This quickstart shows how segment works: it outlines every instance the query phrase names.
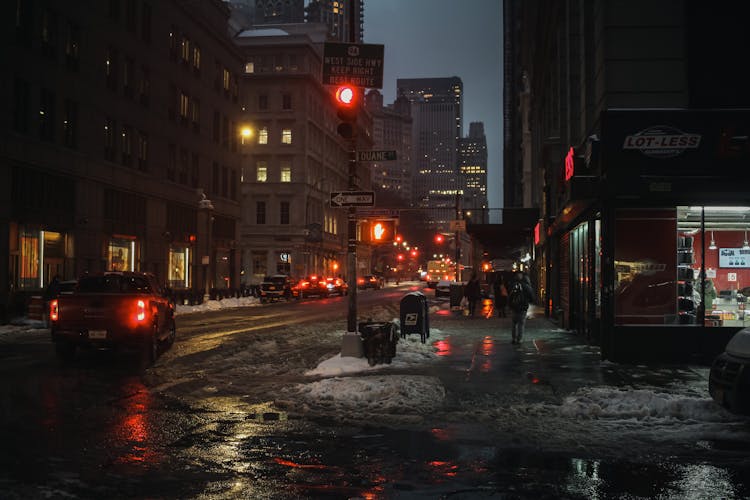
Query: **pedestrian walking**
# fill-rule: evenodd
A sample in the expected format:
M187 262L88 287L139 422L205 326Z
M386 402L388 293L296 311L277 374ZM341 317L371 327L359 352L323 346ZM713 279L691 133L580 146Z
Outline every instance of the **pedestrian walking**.
M476 274L472 274L471 278L467 283L465 287L464 294L468 302L469 315L474 316L476 306L477 302L481 299L481 290L479 281Z
M506 311L508 299L508 292L502 274L497 274L496 278L493 284L493 292L495 304L495 307L498 313L498 317L507 317Z
M512 327L512 344L520 344L523 337L527 312L530 303L534 301L534 293L527 276L520 272L515 274L515 279L510 289L508 297L508 303L511 311Z

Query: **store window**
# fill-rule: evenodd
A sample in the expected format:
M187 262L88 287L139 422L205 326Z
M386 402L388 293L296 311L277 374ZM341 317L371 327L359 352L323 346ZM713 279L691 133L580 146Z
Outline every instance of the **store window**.
M65 257L73 255L73 247L71 238L63 233L44 231L34 228L20 226L18 229L17 238L12 245L14 252L11 272L13 284L20 290L37 290L44 287L56 276L61 277L65 275Z
M750 319L745 315L747 298L750 293L750 245L748 238L750 207L680 206L671 209L621 210L617 212L615 243L615 323L621 325L647 324L738 327L750 326Z
M109 241L107 251L107 269L113 271L136 271L136 253L137 247L135 239L114 238Z
M174 247L169 249L169 259L168 284L170 288L177 289L190 288L190 248L186 247Z
M40 232L23 229L19 234L19 248L20 252L18 268L18 279L17 284L19 289L35 289L41 287L40 278Z
M267 253L264 251L252 251L252 272L255 279L260 282L267 274Z

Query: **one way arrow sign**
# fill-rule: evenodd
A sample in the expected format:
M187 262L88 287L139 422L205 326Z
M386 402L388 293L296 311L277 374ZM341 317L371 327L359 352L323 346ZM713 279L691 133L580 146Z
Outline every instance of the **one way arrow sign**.
M331 205L336 207L351 206L373 206L374 204L375 193L372 191L344 191L342 192L331 192Z

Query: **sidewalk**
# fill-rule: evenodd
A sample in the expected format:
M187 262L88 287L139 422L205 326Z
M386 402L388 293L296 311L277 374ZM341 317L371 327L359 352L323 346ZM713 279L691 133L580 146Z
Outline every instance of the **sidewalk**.
M640 365L618 364L602 360L599 346L586 344L586 339L575 333L563 330L544 317L541 310L534 306L530 307L522 344L511 345L511 317L499 318L486 300L480 315L479 307L474 318L449 311L447 302L434 302L430 317L430 326L440 330L445 338L438 342L439 355L446 357L451 370L464 375L454 378L453 383L460 383L460 390L495 391L498 380L505 381L511 390L518 390L519 385L530 384L548 386L552 392L547 397L558 401L584 387L602 386L633 389L646 387L671 392L690 393L708 396L708 368L701 366L677 365Z

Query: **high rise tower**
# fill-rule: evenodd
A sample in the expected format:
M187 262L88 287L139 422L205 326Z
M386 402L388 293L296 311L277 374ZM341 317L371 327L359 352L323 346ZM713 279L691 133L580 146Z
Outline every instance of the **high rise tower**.
M487 207L487 148L483 122L471 122L469 128L469 136L459 141L459 162L463 191L463 197L462 208L466 216L471 222L480 224L488 222Z
M328 38L333 41L363 43L364 21L364 0L311 0L306 8L307 22L313 22L322 23L328 26ZM354 10L354 38L351 37L351 27L350 20L352 19L351 10Z
M460 181L457 152L459 142L462 136L462 113L463 87L461 79L457 77L440 78L397 79L397 95L405 97L411 103L412 127L412 162L413 200L416 205L429 209L444 208L446 210L431 210L429 214L432 223L438 231L448 230L448 222L456 217L457 198L462 195L462 186Z

